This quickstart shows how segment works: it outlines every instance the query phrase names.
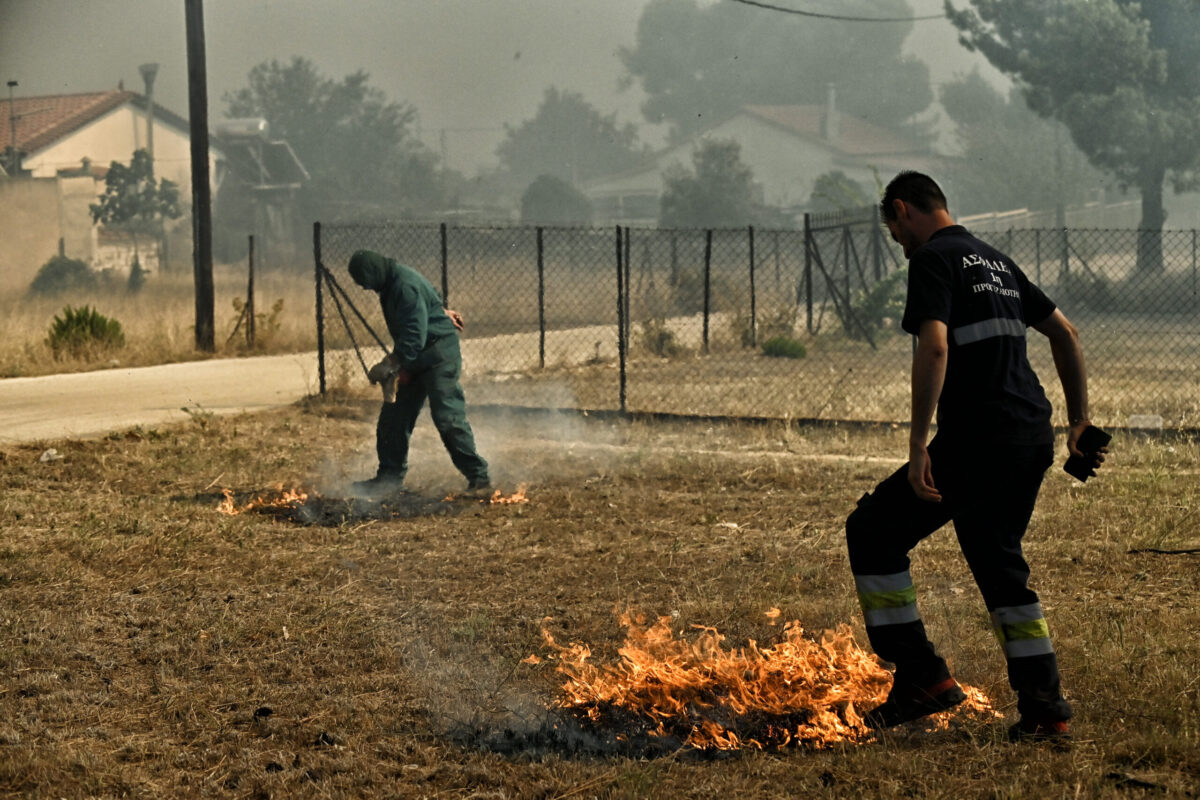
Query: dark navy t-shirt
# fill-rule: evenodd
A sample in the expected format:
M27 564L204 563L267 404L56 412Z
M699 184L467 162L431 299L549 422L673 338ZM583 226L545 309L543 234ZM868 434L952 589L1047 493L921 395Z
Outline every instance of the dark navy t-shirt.
M902 329L916 336L924 320L939 320L947 324L949 349L945 381L937 406L938 434L950 437L949 443L969 446L979 443L1044 444L1052 442L1051 406L1026 354L1026 328L1046 320L1057 307L1008 257L971 235L964 227L956 225L940 229L910 256L907 300Z

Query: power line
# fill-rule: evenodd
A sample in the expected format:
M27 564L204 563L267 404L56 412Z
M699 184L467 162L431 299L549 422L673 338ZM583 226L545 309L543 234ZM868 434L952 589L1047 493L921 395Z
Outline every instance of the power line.
M862 17L831 14L796 9L779 6L757 0L732 0L736 2L769 10L816 18L842 21L861 22L885 22L889 23L937 20L945 19L945 15L936 15L901 17Z

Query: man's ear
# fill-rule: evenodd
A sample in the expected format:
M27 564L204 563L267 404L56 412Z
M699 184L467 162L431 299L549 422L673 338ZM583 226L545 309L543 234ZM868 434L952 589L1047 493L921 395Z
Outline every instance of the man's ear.
M906 203L902 200L898 198L894 198L892 202L892 206L895 212L896 220L908 218L908 209Z

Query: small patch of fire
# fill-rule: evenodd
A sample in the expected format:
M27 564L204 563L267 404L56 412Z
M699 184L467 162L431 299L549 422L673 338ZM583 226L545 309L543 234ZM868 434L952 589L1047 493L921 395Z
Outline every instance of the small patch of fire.
M254 498L239 508L230 489L222 489L223 498L217 508L218 512L229 515L239 515L258 508L293 508L305 502L309 497L309 493L298 489L284 490L282 486L278 486L276 495L265 494Z
M497 488L490 497L473 497L469 494L461 495L450 493L444 498L442 502L452 502L459 499L475 499L479 502L487 505L500 504L520 504L529 502L526 492L528 484L519 484L516 490L511 495L505 495Z
M643 616L625 612L620 620L627 633L616 664L592 665L589 646L579 643L560 646L546 629L542 632L558 673L566 676L559 705L579 721L601 731L618 729L617 738L662 737L705 752L804 746L820 749L842 742L855 743L874 737L860 715L885 699L892 679L876 657L859 647L848 624L823 633L818 640L807 638L798 620L786 624L781 643L761 648L752 639L745 648L727 649L721 645L725 638L712 627L699 626L694 642L673 635L670 616L648 624ZM987 697L976 688L963 686L968 698L959 708L923 719L925 730L946 729L952 717L965 714L981 720L998 717ZM525 663L540 663L538 656L530 656Z

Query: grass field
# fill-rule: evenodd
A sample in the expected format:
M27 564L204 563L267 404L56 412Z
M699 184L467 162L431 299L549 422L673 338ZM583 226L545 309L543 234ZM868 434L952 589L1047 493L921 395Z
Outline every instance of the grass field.
M1003 720L960 719L943 732L902 731L859 744L738 752L714 759L681 748L652 756L574 757L552 748L507 756L479 746L489 732L535 727L557 700L563 680L546 658L543 627L559 641L587 643L597 663L613 663L624 637L613 610L668 616L686 639L698 624L719 630L728 646L769 645L782 635L770 609L816 633L846 622L865 644L845 553L842 522L856 499L897 466L907 438L904 429L788 428L781 424L722 426L621 422L571 416L475 416L479 443L505 493L526 484L528 504L440 503L461 486L426 417L418 424L411 480L431 513L375 519L351 514L340 524L304 525L281 513L219 514L224 488L241 503L280 484L338 497L343 483L371 471L374 403L335 395L264 415L220 419L200 414L179 428L134 430L97 440L6 447L0 457L0 795L34 797L415 797L470 798L816 797L1075 798L1195 797L1200 786L1200 610L1200 555L1157 552L1197 548L1200 446L1189 440L1118 437L1102 478L1081 486L1053 469L1027 537L1027 549L1077 716L1070 749L1006 744ZM918 548L913 569L924 619L960 680L984 690L1010 721L1016 712L985 612L951 534L944 530ZM52 444L63 458L39 460Z
M195 294L191 272L152 275L140 292L130 293L122 281L90 290L64 293L58 296L32 296L20 290L0 294L0 378L82 371L113 366L136 367L206 358L195 349ZM245 267L217 267L214 271L214 307L216 355L223 356L307 351L316 349L312 268L294 273L270 271L256 275L256 341L253 350L246 346L244 325L233 335L240 315L233 305L235 299L245 300L247 291ZM67 305L74 307L87 305L121 324L127 345L120 349L79 358L57 358L46 342L51 324Z

